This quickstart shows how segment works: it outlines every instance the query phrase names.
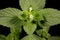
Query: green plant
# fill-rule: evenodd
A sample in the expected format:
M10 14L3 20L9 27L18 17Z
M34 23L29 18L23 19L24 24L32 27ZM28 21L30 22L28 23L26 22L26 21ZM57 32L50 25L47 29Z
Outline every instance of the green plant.
M46 39L51 40L51 35L48 33L50 26L58 24L60 24L60 11L56 9L50 8L44 8L45 4L45 1L47 0L19 0L19 4L21 5L22 11L18 9L9 7L10 8L7 8L0 10L0 25L7 26L5 27L10 27L10 30L11 32L8 36L0 35L0 40L48 40ZM19 36L22 30L22 26L24 30L28 35L25 36L21 39L19 39ZM55 36L56 40L60 40L60 39L56 39L60 37L56 37ZM38 27L42 28L37 30L36 31L37 28ZM37 34L37 35L33 33L36 32ZM55 40L53 36L52 39L54 39ZM39 26L37 26L37 25L38 25Z

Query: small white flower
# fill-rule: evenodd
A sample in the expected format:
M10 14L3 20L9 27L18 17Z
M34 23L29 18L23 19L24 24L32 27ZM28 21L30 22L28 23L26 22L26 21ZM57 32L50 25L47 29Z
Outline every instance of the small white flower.
M33 20L33 16L34 15L30 14L30 19Z
M32 11L32 7L30 7L29 9L30 13Z

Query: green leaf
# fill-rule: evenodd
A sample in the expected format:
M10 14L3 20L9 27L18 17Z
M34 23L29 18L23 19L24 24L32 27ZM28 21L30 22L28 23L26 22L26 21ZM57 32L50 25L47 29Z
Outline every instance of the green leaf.
M28 10L31 6L33 9L34 10L38 10L42 9L45 5L45 1L47 0L19 0L19 4L22 6L20 7L24 10Z
M23 13L19 10L15 8L7 8L0 10L0 25L7 26L7 27L11 27L11 25L12 25L16 26L14 25L18 26L21 25L21 17L22 19L21 14Z
M26 22L23 26L24 29L27 34L33 34L33 33L36 29L36 27L37 25L30 22Z
M32 34L34 35L28 35L21 39L22 40L41 40L41 38L36 35Z
M60 40L60 37L56 36L52 36L52 37L47 40Z
M5 36L0 34L0 40L6 40L6 37Z
M50 26L58 24L60 24L60 11L56 9L48 8L40 10L40 14L41 12L45 18L46 21L44 22L46 23L43 25L47 26L45 24L46 24L50 25Z

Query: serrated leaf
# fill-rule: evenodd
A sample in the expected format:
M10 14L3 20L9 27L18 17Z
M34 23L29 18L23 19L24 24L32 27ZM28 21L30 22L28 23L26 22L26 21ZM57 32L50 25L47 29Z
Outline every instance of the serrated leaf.
M39 12L43 14L46 20L46 23L43 25L47 24L51 26L53 25L60 24L60 11L56 9L48 8L44 9L43 9Z
M12 25L19 25L19 22L21 25L21 13L23 13L19 10L15 8L6 8L1 10L0 11L0 25L6 26L9 27Z
M45 1L47 0L19 0L19 2L21 6L22 9L24 10L28 10L30 6L31 8L32 6L33 10L38 10L42 9L45 5Z
M36 29L36 24L34 24L30 22L26 22L23 26L24 29L27 34L33 34L33 33Z
M28 35L21 39L22 40L41 40L41 38L36 35L32 34L34 35Z
M52 36L52 37L47 40L60 40L60 37L56 36Z
M6 37L5 36L0 34L0 40L6 40Z

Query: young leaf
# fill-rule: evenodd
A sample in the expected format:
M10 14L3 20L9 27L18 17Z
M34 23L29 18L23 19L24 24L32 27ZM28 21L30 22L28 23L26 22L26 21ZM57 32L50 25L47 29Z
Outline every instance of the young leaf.
M36 35L32 34L32 35L25 36L25 37L20 40L41 40L41 38Z
M38 34L41 38L42 32L42 30L36 30L37 36Z
M41 38L41 36L47 38L51 37L50 36L50 34L49 33L44 31L45 30L39 29L41 30L36 30L37 36L38 34Z
M51 25L47 24L49 23L44 23L38 22L38 25L44 29L45 29L46 32L48 32Z
M20 26L22 22L21 19L22 19L21 14L22 12L19 10L15 8L8 8L0 10L0 25L7 26L8 27L12 27L12 25L15 26Z
M21 31L20 32L21 28L18 27L18 29L17 28L13 28L13 31L11 27L11 33L6 37L6 40L19 40L19 35L21 33ZM20 29L20 30L19 30Z
M40 11L34 10L36 11L32 11L32 15L34 16L34 20L37 21L41 21L43 18L42 13L38 12Z
M26 22L23 26L23 27L25 31L26 32L28 33L26 34L33 34L33 33L36 29L36 24L34 24L30 22Z
M6 40L14 40L12 39L16 40L19 40L19 36L22 30L21 31L21 27L15 27L17 28L14 27L12 28L11 29L11 33L7 36Z
M47 9L43 9L39 12L43 14L46 20L46 24L49 24L50 26L58 24L60 24L60 11L59 11L55 9L49 8L45 8Z
M9 34L6 38L6 40L14 40L14 36L11 34Z
M24 10L28 10L30 6L31 8L32 6L33 10L38 10L42 9L45 5L45 1L47 0L19 0L19 2L21 6L22 9Z
M56 36L52 36L52 37L47 40L60 40L60 37Z
M47 40L44 38L40 39L43 40Z

